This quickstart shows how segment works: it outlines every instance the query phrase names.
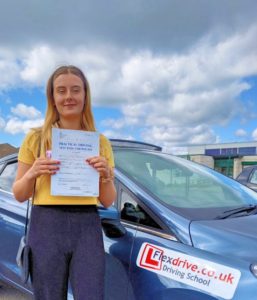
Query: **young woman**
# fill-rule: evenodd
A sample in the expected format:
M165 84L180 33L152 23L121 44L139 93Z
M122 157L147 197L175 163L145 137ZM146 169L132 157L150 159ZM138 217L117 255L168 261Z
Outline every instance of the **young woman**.
M48 80L47 89L47 99L48 103L45 121L43 126L28 133L19 151L17 176L13 186L14 195L18 201L23 202L32 196L35 184L34 204L31 215L31 222L28 242L32 251L32 263L31 276L35 300L60 300L67 299L68 279L70 280L75 300L103 300L104 278L104 250L100 220L97 211L97 205L98 199L104 207L110 206L116 197L116 192L113 180L113 153L109 142L104 136L100 134L100 155L90 158L85 161L97 170L100 174L99 191L99 197L86 197L52 196L50 192L50 179L60 168L61 162L46 157L46 151L51 149L51 133L52 127L77 130L96 131L91 108L90 89L86 78L82 71L74 66L62 66L56 70Z

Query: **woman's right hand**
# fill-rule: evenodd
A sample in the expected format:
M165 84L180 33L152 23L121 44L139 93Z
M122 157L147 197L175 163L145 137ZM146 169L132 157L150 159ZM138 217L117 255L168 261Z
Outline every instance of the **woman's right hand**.
M34 179L42 175L54 175L59 169L59 167L60 161L46 158L37 158L34 162L30 169L27 171L26 176L29 180Z

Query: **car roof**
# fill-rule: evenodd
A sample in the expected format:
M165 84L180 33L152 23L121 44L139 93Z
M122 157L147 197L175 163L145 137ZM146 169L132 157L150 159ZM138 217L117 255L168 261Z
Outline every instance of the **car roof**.
M18 157L18 153L14 153L14 154L7 155L3 157L0 159L0 163L5 162L7 162L17 158Z
M118 139L110 139L110 141L112 145L113 148L129 148L144 149L151 150L162 151L162 147L152 144L139 141L130 140Z

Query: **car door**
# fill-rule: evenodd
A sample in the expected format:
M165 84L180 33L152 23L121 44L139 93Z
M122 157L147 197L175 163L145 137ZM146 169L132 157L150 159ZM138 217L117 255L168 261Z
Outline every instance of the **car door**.
M0 165L0 277L10 282L29 292L31 288L30 282L27 286L22 285L20 278L20 270L16 262L16 256L21 237L24 235L25 221L26 217L27 203L20 203L15 200L12 193L12 186L15 176L17 168L17 160L15 160ZM134 232L130 230L125 230L123 235L115 236L103 233L106 262L105 279L105 300L118 300L122 299L133 300L134 298L133 292L130 284L128 275L129 271L130 259L134 237ZM120 222L115 206L108 209L99 206L99 212L101 219L112 225ZM69 289L69 299L73 299L70 287ZM105 229L103 224L104 231Z
M120 222L120 215L117 210L117 206L118 200L110 208L106 209L101 206L98 209L102 222L106 263L105 270L105 300L135 300L134 294L129 277L129 271L132 248L136 231L130 228L124 228ZM119 196L119 184L116 178L115 183L117 191L117 199ZM116 227L121 227L123 232L122 234L116 232L121 229ZM116 217L114 216L116 211Z
M178 254L185 255L183 254L191 255L193 248L178 241L175 235L167 231L161 219L152 211L142 203L135 193L131 191L124 185L120 185L119 201L118 205L121 215L121 223L135 235L131 257L130 273L129 273L131 285L135 295L135 299L140 300L152 299L165 300L175 299L176 300L184 299L191 300L211 300L218 299L201 292L197 291L181 282L172 279L172 276L163 276L160 271L158 275L159 262L155 259L155 255L153 251L161 252L164 248L167 252L172 251ZM183 280L186 274L178 270L170 268L166 273L170 271L173 276L176 276ZM197 249L193 256L199 256ZM208 284L207 280L201 284ZM166 260L170 259L167 255Z
M1 257L0 266L0 272L1 276L5 277L20 285L20 271L16 263L16 255L19 244L21 238L24 233L24 228L27 204L25 203L21 204L16 201L13 197L12 190L12 186L15 176L17 168L17 160L12 160L5 163L2 168L0 176L0 246L0 259Z

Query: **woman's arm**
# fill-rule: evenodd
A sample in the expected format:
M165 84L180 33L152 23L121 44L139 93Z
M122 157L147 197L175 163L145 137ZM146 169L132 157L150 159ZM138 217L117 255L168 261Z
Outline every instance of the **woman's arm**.
M13 192L15 197L19 202L23 202L29 199L32 195L36 178L44 174L53 175L60 168L58 167L59 161L42 158L39 158L31 165L18 161L18 165L16 178L13 185Z
M28 199L32 196L34 184L35 182L35 178L30 178L26 175L28 171L31 167L31 165L20 162L18 162L17 175L12 187L14 195L14 196L19 202L23 202Z
M88 163L97 170L100 174L100 183L99 200L103 206L107 208L108 207L115 201L116 197L116 189L113 180L113 172L111 168L108 164L106 159L104 157L100 156L96 156L96 157L89 158L85 161Z
M105 182L100 179L100 190L99 199L103 206L107 208L108 207L115 201L116 197L116 189L112 178L110 181Z

